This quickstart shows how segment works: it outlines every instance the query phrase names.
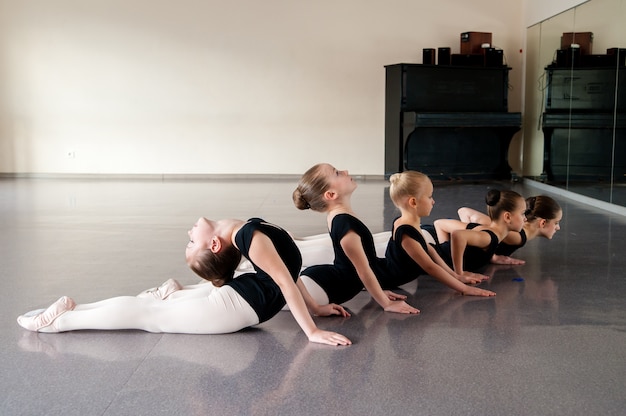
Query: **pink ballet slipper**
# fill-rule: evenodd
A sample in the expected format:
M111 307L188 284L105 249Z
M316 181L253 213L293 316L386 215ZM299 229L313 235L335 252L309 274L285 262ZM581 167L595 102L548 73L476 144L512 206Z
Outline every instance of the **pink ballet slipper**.
M149 298L153 297L159 300L164 300L170 295L176 291L181 290L182 286L174 279L169 279L163 283L163 284L156 288L149 289L137 295L138 298Z
M41 332L42 329L46 328L46 332L59 332L55 327L50 327L59 316L66 312L74 309L76 305L73 299L66 296L63 296L43 311L33 311L18 317L17 320L18 324L27 330Z

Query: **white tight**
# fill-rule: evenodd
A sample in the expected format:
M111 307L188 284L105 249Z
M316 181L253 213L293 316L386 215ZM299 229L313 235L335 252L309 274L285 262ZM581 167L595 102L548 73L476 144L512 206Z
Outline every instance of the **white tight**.
M77 305L74 310L63 313L49 327L43 328L40 332L83 330L107 330L136 329L158 333L216 334L234 332L259 323L258 317L252 308L235 290L228 286L217 288L207 281L199 284L187 286L173 293L165 300L127 296L116 297L93 303ZM302 254L304 267L319 264L328 264L334 261L334 253L332 243L327 233L295 240ZM319 305L328 304L328 297L324 290L311 279L302 275L302 280L313 298ZM373 235L377 253L382 258L390 235L389 231ZM238 268L236 275L253 270L249 262L245 261Z
M320 286L313 280L309 277L305 275L301 275L300 278L304 284L307 290L316 303L320 305L325 305L329 303L329 299L327 294L321 286ZM288 309L287 305L282 309Z
M136 329L158 333L217 334L234 332L259 323L258 317L252 308L235 290L228 286L217 288L209 282L185 287L169 296L167 300L129 296L116 297L93 303L77 305L74 310L65 312L56 319L52 326L60 332L85 329L102 330ZM44 327L41 332L46 332Z

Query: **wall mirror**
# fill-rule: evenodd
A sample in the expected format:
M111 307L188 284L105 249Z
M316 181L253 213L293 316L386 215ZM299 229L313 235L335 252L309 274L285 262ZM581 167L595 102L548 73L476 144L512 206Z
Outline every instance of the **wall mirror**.
M591 0L578 6L530 27L527 31L523 169L524 176L531 177L560 188L609 203L626 206L626 24L626 0Z

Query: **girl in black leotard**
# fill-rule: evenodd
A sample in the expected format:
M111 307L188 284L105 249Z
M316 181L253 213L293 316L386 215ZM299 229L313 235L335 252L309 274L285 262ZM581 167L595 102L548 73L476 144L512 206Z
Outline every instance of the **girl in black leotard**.
M486 199L490 221L489 225L480 225L473 229L456 229L448 234L442 231L449 220L436 220L434 224L438 240L438 251L442 258L453 268L456 273L461 274L465 271L475 272L489 263L499 244L511 231L520 232L526 220L525 214L526 210L526 205L523 197L516 192L508 190L501 191L493 189L487 192ZM449 234L449 240L445 239Z
M326 296L329 301L339 303L346 301L355 296L364 286L381 307L386 311L402 313L419 313L417 309L407 304L404 300L406 296L383 290L378 280L387 272L384 259L377 258L372 235L368 228L355 216L351 207L350 198L357 185L346 171L339 171L332 166L324 163L316 165L305 173L293 194L294 203L298 209L310 209L327 214L327 223L333 245L335 255L334 264L309 267L302 272L302 279L311 292Z
M113 330L120 329L139 329L151 332L210 334L234 332L270 319L287 303L294 317L310 341L334 345L346 345L351 343L344 335L318 329L307 310L307 306L318 315L349 315L340 305L319 305L315 303L298 278L302 262L300 253L290 236L282 229L261 219L212 221L201 217L189 232L189 242L186 248L187 263L197 274L210 282L182 288L172 278L158 288L144 292L137 296L122 296L90 304L77 305L71 298L65 296L46 309L18 317L18 323L26 329L42 332L60 332L85 329ZM255 271L232 278L242 255L251 261Z
M560 224L563 214L561 207L553 198L545 195L532 196L526 199L526 215L527 221L522 229L519 233L515 232L510 232L500 244L491 260L495 264L505 264L520 265L526 263L522 260L510 257L513 252L522 247L529 241L537 237L552 239L554 235L560 228ZM463 224L459 227L468 226L476 226L473 224L480 224L485 225L489 223L489 217L478 211L467 207L463 207L458 210L460 220Z
M392 234L387 246L386 257L392 280L390 284L398 286L415 279L420 275L427 274L432 276L449 287L465 295L486 296L495 296L494 292L463 284L464 277L457 274L442 260L435 248L426 242L420 228L421 218L429 215L435 202L433 198L433 186L431 180L424 174L413 171L405 171L391 175L389 193L394 204L401 212L401 216L394 220ZM476 284L483 279L477 278Z
M510 257L512 253L525 245L529 241L537 237L552 239L556 231L560 230L560 223L563 214L560 206L552 197L542 195L526 198L526 215L527 221L519 232L512 231L500 242L489 262L496 264L521 265L526 262L516 258ZM448 219L440 220L437 230L439 238L446 240L451 232L460 229L472 229L479 225L487 225L491 222L489 216L471 208L461 207L458 211L460 220Z

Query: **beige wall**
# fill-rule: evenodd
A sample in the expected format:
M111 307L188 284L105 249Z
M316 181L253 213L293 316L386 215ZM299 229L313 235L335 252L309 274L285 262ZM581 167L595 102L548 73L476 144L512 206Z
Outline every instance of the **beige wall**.
M524 5L525 25L526 27L533 25L558 14L590 0L548 0L550 1L542 0L523 0Z
M241 1L192 0L167 1L129 0L0 0L0 172L33 173L176 174L297 174L318 161L328 161L357 174L383 175L384 163L384 65L402 62L421 62L421 48L447 46L458 52L461 31L492 31L494 45L502 48L511 70L509 111L522 111L522 50L525 30L522 1L483 0L426 2L411 0L324 0L305 2L291 0ZM511 164L517 168L519 155L513 155Z

